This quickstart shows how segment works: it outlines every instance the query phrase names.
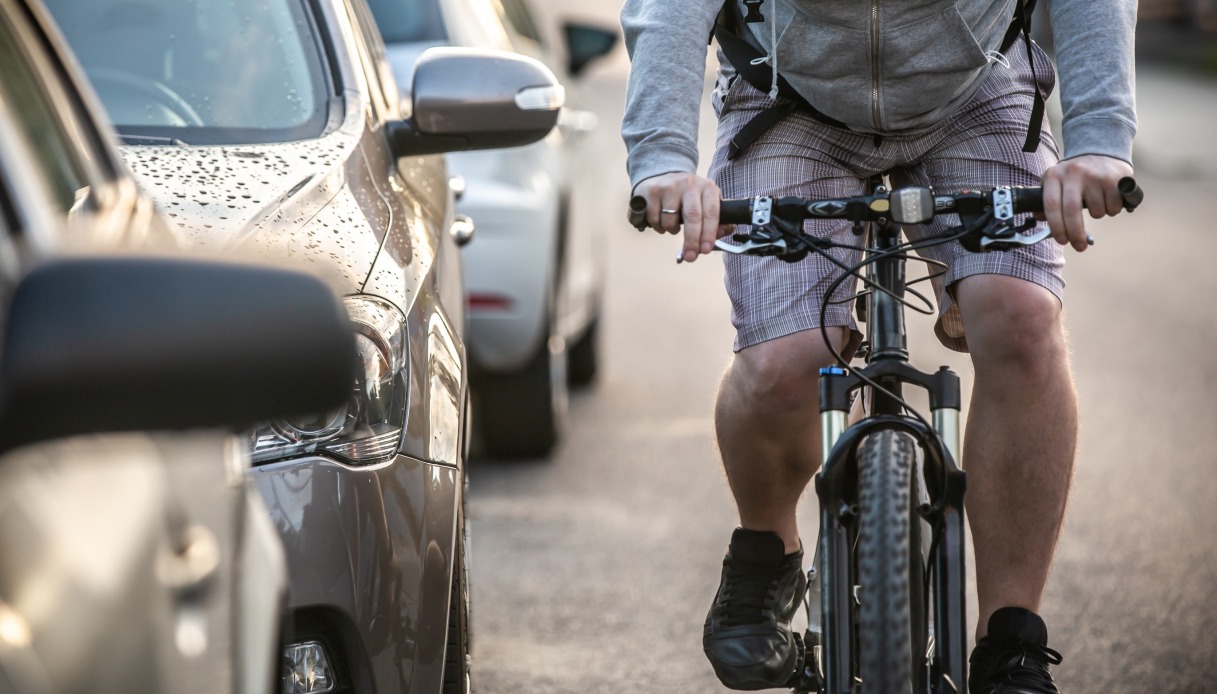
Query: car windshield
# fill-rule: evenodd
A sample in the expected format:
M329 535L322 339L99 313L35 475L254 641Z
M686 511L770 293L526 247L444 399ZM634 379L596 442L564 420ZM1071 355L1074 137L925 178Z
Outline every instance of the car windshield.
M447 37L443 24L437 0L369 0L370 6L385 43L389 44L398 43L432 41L446 41Z
M327 122L329 99L320 46L302 0L47 0L47 4L86 72L120 134L128 142L180 141L192 144L248 144L312 138L321 135Z

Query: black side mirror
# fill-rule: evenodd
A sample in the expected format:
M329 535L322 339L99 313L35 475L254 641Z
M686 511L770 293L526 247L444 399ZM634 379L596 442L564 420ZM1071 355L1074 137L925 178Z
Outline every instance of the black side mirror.
M543 139L555 125L565 100L564 91L551 71L538 61L510 52L458 48L436 47L424 51L415 66L410 105L411 117L407 120L390 122L387 129L392 148L398 157L456 151L522 146Z
M613 49L618 40L618 32L590 25L569 22L564 24L563 29L567 46L568 62L568 71L573 78L579 76L592 61L607 54Z
M321 280L301 272L227 263L159 258L108 257L59 260L37 267L16 287L0 352L0 453L31 442L85 433L206 427L241 428L265 419L333 409L348 397L356 363L353 329L339 300Z

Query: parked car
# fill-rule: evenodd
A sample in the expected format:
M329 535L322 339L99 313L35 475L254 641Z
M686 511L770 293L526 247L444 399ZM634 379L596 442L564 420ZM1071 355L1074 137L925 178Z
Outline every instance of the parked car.
M250 457L234 431L260 418L287 416L336 405L344 399L354 365L354 336L337 297L318 279L298 272L182 258L169 226L121 163L90 91L43 10L32 0L0 0L0 391L0 692L19 694L158 694L184 691L268 694L278 689L286 571L282 546L258 493L246 476Z
M515 149L451 154L452 172L464 179L457 209L478 224L479 242L465 248L465 283L469 306L469 350L474 372L473 382L476 436L490 456L545 456L560 439L566 412L568 385L590 384L598 368L599 332L604 276L601 234L605 222L583 214L574 180L593 180L577 173L586 163L581 142L595 124L594 114L578 110L578 78L594 59L609 52L617 41L617 32L580 24L565 24L563 42L555 41L533 15L526 0L371 0L370 4L386 42L388 59L400 85L411 83L417 58L431 46L446 45L509 50L540 60L550 67L567 89L568 101L557 130L542 142Z
M345 406L321 414L266 422L250 435L255 478L285 546L290 576L287 692L468 690L467 618L463 497L468 398L459 242L469 239L470 225L456 217L442 151L528 144L548 134L563 102L554 75L536 61L505 53L437 48L421 58L407 98L400 97L364 0L263 0L257 3L48 0L51 8L116 124L126 161L194 246L308 261L340 289L355 327L362 368Z

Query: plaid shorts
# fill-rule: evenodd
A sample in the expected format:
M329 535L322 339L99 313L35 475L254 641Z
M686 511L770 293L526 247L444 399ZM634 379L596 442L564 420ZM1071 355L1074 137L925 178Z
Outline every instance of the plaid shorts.
M1042 143L1036 153L1023 153L1037 76L1029 68L1024 45L1015 43L1005 61L994 64L974 97L955 115L932 130L909 136L888 135L876 146L874 136L828 126L798 111L776 123L732 161L727 158L728 143L752 117L775 102L741 78L721 76L711 101L719 118L715 155L708 172L728 199L761 195L833 198L863 194L867 178L887 171L893 187L930 185L942 192L1002 185L1038 185L1043 171L1059 160L1058 148L1044 119ZM818 328L825 292L843 270L814 252L797 264L771 258L725 254L725 285L731 299L736 351L795 332ZM961 317L952 297L953 285L968 275L997 274L1020 278L1048 289L1060 299L1064 288L1062 248L1050 238L1033 246L1005 252L970 253L957 242L921 250L923 256L947 264L947 272L933 281L938 307L936 334L943 344L956 351L968 351ZM856 280L842 282L825 312L825 326L849 326L856 340L860 338L851 309ZM813 220L806 223L806 232L856 246L861 244L845 220ZM953 214L927 224L906 226L905 234L913 240L939 234L959 221ZM1035 70L1044 93L1052 90L1056 79L1047 55L1036 47ZM860 250L838 249L830 252L848 267L860 261Z

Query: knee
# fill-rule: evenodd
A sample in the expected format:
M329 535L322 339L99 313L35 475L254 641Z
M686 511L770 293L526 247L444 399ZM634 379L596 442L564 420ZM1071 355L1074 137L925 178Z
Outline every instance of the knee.
M1007 282L997 291L990 291L970 302L964 320L969 347L978 369L991 366L1024 370L1054 363L1067 355L1060 302L1053 294L1036 285L1015 280L1016 285Z
M776 414L818 407L818 381L820 368L835 363L831 353L824 344L819 331L808 331L798 335L765 342L743 350L737 354L731 368L731 377L738 393L743 396L752 409Z

